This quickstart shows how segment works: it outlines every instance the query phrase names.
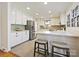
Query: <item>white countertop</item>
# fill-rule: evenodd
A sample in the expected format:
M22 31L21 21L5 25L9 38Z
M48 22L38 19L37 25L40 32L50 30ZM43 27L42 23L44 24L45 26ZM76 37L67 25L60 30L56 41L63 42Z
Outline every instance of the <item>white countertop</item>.
M79 34L76 34L64 31L39 31L35 33L40 34L51 35L55 35L68 36L75 37L79 37Z
M13 32L25 32L30 30L22 30L20 31L10 31Z

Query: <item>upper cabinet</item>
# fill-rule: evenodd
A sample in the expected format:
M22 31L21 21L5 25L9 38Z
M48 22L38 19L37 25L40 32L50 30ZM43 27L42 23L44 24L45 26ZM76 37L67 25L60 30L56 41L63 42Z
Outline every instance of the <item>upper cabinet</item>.
M75 17L79 16L79 6L77 5L74 10L74 17Z
M10 12L10 16L11 24L15 24L16 22L16 12L17 11L13 10Z
M22 17L23 17L21 12L17 10L16 15L16 24L22 24Z
M27 24L27 16L23 14L23 21L22 19L23 25L25 25Z
M77 6L73 9L71 11L67 16L67 27L79 27L79 5L75 5Z
M11 10L10 14L11 24L15 24L26 25L27 21L27 16L25 14L24 15L22 11L16 10Z
M68 14L67 17L67 27L70 27L70 14Z

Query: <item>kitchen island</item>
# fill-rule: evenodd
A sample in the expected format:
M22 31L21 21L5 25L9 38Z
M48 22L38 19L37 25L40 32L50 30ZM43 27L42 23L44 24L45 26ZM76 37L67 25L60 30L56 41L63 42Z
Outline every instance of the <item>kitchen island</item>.
M77 34L72 33L64 31L41 31L37 32L37 38L39 39L48 40L48 45L49 43L48 47L49 45L49 52L51 52L51 45L52 41L56 41L63 42L67 43L69 48L70 48L70 52L71 56L79 56L79 45L78 47L79 43L79 35Z

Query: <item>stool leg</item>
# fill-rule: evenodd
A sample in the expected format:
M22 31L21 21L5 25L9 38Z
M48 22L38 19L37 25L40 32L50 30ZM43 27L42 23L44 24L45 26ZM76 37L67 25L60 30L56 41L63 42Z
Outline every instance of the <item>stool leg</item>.
M54 47L52 45L52 53L51 53L53 57L54 55Z
M36 43L35 41L34 48L34 55L35 57L36 47Z
M46 44L44 44L45 55L46 57Z
M38 44L38 54L39 52L39 42Z
M69 48L66 52L67 57L71 57L70 56Z
M49 56L48 45L48 41L47 44L47 53Z

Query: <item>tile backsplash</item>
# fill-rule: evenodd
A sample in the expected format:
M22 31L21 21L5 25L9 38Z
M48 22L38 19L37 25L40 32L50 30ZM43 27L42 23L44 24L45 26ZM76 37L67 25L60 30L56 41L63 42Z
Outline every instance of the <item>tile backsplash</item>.
M25 26L23 25L16 24L12 24L11 27L12 32L13 31L18 31L16 30L20 31L25 30Z

